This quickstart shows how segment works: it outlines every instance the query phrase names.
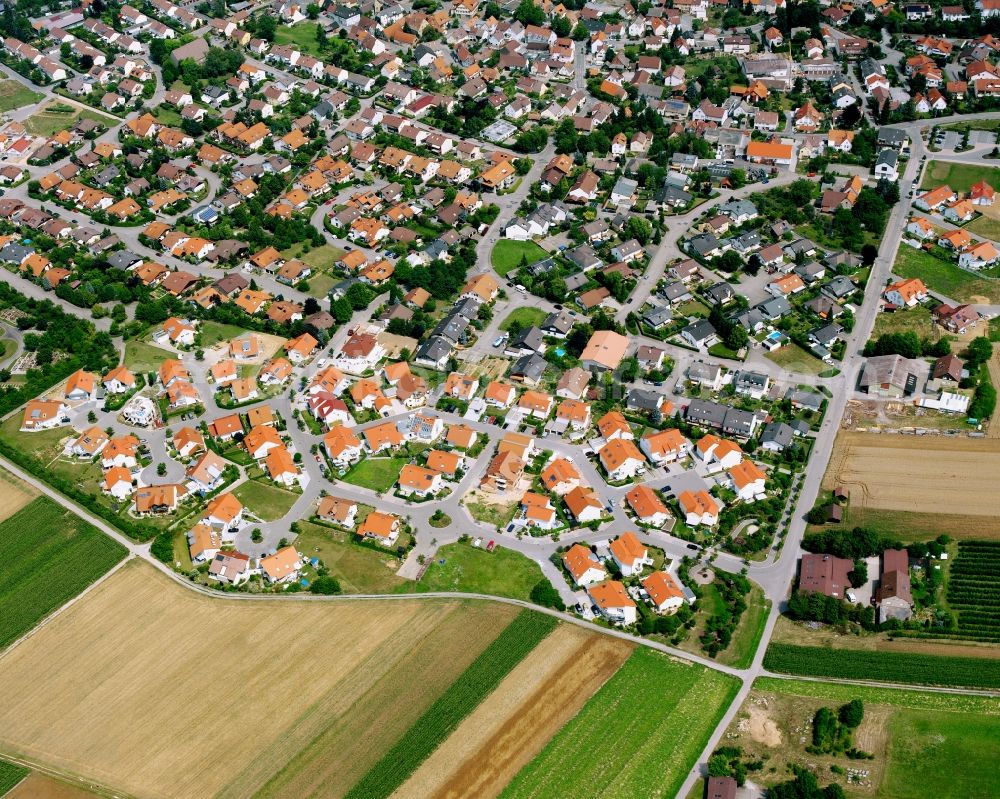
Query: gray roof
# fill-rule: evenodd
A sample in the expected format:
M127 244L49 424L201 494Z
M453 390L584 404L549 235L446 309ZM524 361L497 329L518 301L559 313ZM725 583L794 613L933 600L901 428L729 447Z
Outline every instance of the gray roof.
M793 428L786 424L781 422L771 422L764 427L761 436L761 443L771 443L782 449L786 448L792 443L795 433Z
M683 328L681 332L686 334L693 340L699 342L709 339L716 334L716 329L706 320L702 319L694 322Z
M535 354L531 354L523 356L516 361L512 367L511 374L521 376L533 382L538 382L544 373L547 363L543 358Z

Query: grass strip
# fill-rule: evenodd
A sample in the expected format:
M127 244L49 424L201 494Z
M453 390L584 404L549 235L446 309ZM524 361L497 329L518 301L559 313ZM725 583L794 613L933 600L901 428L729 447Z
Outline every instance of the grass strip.
M558 622L555 618L526 610L521 612L477 658L433 705L417 720L407 732L359 781L346 795L346 799L385 799L404 783L417 768L494 689L507 674L554 629Z
M32 628L44 617L78 594L126 556L125 548L71 512L46 497L39 497L0 524L0 648L4 647Z
M6 761L0 760L0 796L3 796L13 789L19 783L30 773L29 769Z
M965 657L929 655L905 652L863 651L773 643L767 649L763 664L766 669L774 672L810 676L836 677L840 678L931 685L996 689L1000 687L1000 660Z

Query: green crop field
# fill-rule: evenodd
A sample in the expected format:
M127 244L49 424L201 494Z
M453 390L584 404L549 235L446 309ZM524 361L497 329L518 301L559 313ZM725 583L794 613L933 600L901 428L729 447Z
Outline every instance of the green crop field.
M860 699L867 709L885 707L890 715L883 725L888 734L885 776L874 792L876 799L897 799L989 797L1000 795L1000 772L995 768L997 744L1000 739L1000 703L993 697L968 696L874 687L764 678L754 682L754 691L821 699L839 703Z
M524 258L528 264L547 258L548 253L538 245L531 241L516 241L508 239L501 239L495 245L491 254L491 261L494 268L500 275L504 276L519 267Z
M855 679L876 679L886 682L999 689L1000 685L1000 661L980 658L929 655L909 652L861 651L771 643L764 658L764 668L780 673Z
M125 556L126 549L47 497L39 497L0 524L0 624L0 648L4 647L29 630L44 617L73 597L105 573Z
M382 799L391 795L481 702L519 662L547 636L559 622L552 617L525 610L520 613L413 725L400 741L385 754L346 795L346 799Z
M673 797L702 750L711 733L738 690L737 680L697 665L678 662L647 648L639 648L569 723L562 728L537 757L522 770L501 795L501 799L598 796L608 799L640 797Z
M0 796L4 796L26 777L30 773L28 769L21 766L0 760Z
M531 589L544 578L541 569L534 561L519 553L500 547L489 553L483 548L476 548L467 543L455 543L441 547L415 589L421 591L456 591L472 593L485 593L525 600L529 600Z

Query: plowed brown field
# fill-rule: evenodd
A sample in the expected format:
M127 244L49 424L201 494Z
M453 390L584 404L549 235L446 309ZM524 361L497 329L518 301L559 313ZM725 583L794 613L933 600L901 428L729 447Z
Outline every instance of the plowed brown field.
M607 637L596 635L578 627L562 626L554 631L505 678L491 695L477 708L392 797L396 799L474 799L490 799L498 795L513 777L616 671L632 651L632 645Z

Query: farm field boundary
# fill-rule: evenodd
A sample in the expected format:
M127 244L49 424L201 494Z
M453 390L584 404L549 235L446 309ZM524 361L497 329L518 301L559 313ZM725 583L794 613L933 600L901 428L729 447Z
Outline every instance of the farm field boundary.
M428 709L395 746L391 748L347 794L347 799L382 799L391 795L480 702L493 690L502 679L556 627L558 621L552 617L529 611L522 611L434 704Z

